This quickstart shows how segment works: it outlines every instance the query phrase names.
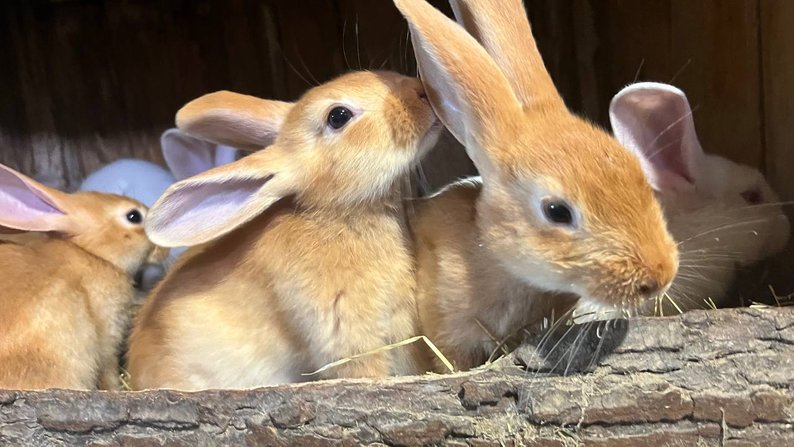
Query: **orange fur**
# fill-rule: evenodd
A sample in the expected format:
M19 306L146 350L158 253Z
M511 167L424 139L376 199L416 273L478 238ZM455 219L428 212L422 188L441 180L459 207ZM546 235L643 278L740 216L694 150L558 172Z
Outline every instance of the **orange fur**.
M435 111L457 139L463 143L482 176L482 181L463 181L418 204L413 226L417 243L418 297L423 330L459 368L466 369L484 362L493 346L489 336L474 322L479 320L495 338L504 338L522 326L548 316L548 309L568 306L575 295L584 296L583 304L601 309L632 310L668 288L677 270L677 248L667 231L662 213L637 159L604 131L571 114L557 93L537 51L521 0L457 0L452 6L465 26L480 42L423 0L394 0L410 25L420 72ZM546 197L564 201L571 207L576 218L571 226L553 224L543 215L542 204Z
M241 101L237 94L215 93L206 105L201 97L178 113L177 121L184 131L212 141L229 138L275 144L239 161L175 184L154 207L146 229L154 240L169 244L201 245L190 250L157 287L135 323L129 354L129 369L135 389L156 388L200 389L214 387L245 388L308 379L302 375L337 360L417 335L416 320L414 260L399 196L399 183L434 140L439 127L418 81L391 73L351 73L307 92L297 103L285 110L283 103L258 102L259 117L252 120L250 98ZM321 377L360 377L405 373L418 369L412 347L365 357L324 373ZM202 200L211 201L229 188L242 199L222 217L211 211L203 215ZM338 132L329 131L324 122L330 108L344 103L358 115ZM230 134L218 122L235 128ZM187 212L197 221L183 220Z
M51 204L65 213L49 228L0 216L0 225L24 230L34 227L41 231L51 230L51 234L25 233L5 238L0 244L0 309L0 388L29 389L47 388L116 389L120 388L118 362L120 345L128 325L128 308L133 298L132 275L147 259L158 262L168 253L157 249L146 237L142 224L131 224L124 216L135 208L145 215L146 209L140 203L124 197L97 193L67 194L47 188L3 166L3 175L11 173L30 188L35 189Z

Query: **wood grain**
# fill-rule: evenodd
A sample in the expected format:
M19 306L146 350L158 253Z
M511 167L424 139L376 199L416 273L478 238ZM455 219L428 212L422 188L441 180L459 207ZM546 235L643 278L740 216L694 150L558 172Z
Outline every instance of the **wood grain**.
M761 126L761 79L759 45L759 6L757 1L735 0L673 0L671 16L671 62L673 67L685 67L675 81L688 95L693 108L697 107L694 113L697 130L706 150L758 168L763 168L763 130Z
M515 364L535 364L531 345L485 370L466 373L376 380L346 380L271 387L245 391L220 390L191 393L164 391L134 392L81 392L58 390L39 392L0 391L0 442L4 445L181 445L354 446L358 445L483 447L522 446L560 447L574 445L621 447L638 446L791 446L794 442L792 407L794 396L794 370L789 365L794 352L794 311L736 309L721 311L700 311L673 318L638 319L602 333L603 339L618 334L623 342L610 354L597 361L592 372L565 377L535 373Z
M791 173L794 169L794 94L794 40L794 2L782 0L761 0L760 9L762 38L763 96L763 110L767 173L783 200L794 200L794 177Z
M172 123L176 108L202 93L223 88L279 99L294 99L316 81L322 82L351 68L387 68L412 73L416 70L407 40L405 23L390 2L310 0L302 3L271 0L181 0L121 2L62 1L4 2L0 7L0 60L5 68L0 74L0 87L9 93L0 108L1 161L28 172L60 177L67 186L75 186L84 174L115 158L134 156L161 162L156 137ZM785 64L786 26L792 13L785 1L766 0L766 20L781 30L761 33L759 0L560 0L526 0L537 39L547 66L570 107L605 126L609 99L619 88L635 79L673 82L685 89L696 107L696 124L707 150L756 166L765 166L764 139L775 145L777 154L792 152L783 146L789 138L780 112L766 108L767 122L761 122L762 92L772 92L780 105L793 96L788 80L793 68ZM768 55L762 78L760 48ZM449 13L447 1L433 0L434 4ZM445 172L441 177L450 178L467 172ZM454 155L458 148L442 149ZM471 170L464 162L454 166Z

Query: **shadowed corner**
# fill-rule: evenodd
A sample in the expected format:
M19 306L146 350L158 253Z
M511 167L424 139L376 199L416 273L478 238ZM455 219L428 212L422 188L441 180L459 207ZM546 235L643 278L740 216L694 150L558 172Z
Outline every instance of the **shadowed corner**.
M515 351L515 361L530 373L568 376L573 374L592 371L602 359L615 350L624 340L629 328L629 319L616 319L568 325L560 324L535 332L529 332L522 346Z

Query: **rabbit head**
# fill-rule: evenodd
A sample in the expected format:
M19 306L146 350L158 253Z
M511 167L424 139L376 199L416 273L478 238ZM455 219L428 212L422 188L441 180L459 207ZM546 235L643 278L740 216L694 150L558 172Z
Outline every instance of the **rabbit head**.
M93 172L85 178L79 187L79 191L90 191L111 194L123 195L139 201L147 206L151 206L167 187L175 182L175 178L169 171L158 165L144 160L134 159L118 159Z
M127 197L93 192L81 192L69 194L47 187L5 166L0 165L0 226L12 230L44 232L66 239L90 253L111 263L131 276L146 262L160 262L168 252L154 246L145 235L144 226L147 210L143 204Z
M704 153L696 133L691 107L684 92L671 85L648 82L631 84L619 92L610 104L610 117L615 135L629 149L639 157L663 205L671 232L679 244L681 255L681 271L673 293L689 295L702 306L702 300L708 298L719 299L718 294L728 287L737 266L746 266L781 251L787 243L790 235L790 224L774 192L760 171L716 155Z
M607 133L569 112L542 63L520 0L452 1L454 11L472 35L423 0L394 0L410 25L419 71L432 104L443 123L466 148L482 177L483 185L477 205L481 241L508 272L529 285L550 291L576 293L597 308L632 310L667 290L678 266L676 246L666 228L662 212L638 160Z
M387 72L358 72L345 75L308 91L294 104L267 100L223 91L206 95L184 106L177 114L177 126L186 133L208 141L251 149L267 148L235 162L174 184L155 205L147 229L156 242L166 246L199 244L224 234L256 216L283 198L293 197L299 206L322 209L366 206L396 193L401 179L435 142L440 126L418 80Z

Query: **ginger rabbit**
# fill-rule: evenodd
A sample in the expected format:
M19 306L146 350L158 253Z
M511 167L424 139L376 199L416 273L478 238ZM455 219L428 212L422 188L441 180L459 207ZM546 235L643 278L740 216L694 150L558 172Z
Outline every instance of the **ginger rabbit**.
M138 318L130 341L129 368L134 388L173 388L193 390L216 387L245 388L307 380L307 374L329 363L417 335L414 263L399 190L400 182L434 142L441 127L418 80L386 72L351 73L310 90L294 105L225 92L209 94L186 105L176 116L179 129L211 142L245 148L258 146L266 149L173 185L154 206L146 230L153 240L165 246L202 246L189 250L152 294ZM317 377L371 377L415 371L412 347L365 357L325 372Z
M133 276L145 262L160 262L168 252L154 246L145 235L143 224L147 210L140 202L120 196L89 192L69 194L47 187L7 167L0 165L0 226L6 229L25 231L22 241L0 240L0 380L0 388L27 389L60 388L95 389L116 389L120 387L118 357L130 318L129 308L134 297Z
M419 202L411 224L416 238L419 312L423 330L460 369L467 369L485 362L493 347L491 336L502 339L516 329L549 316L551 309L574 308L579 311L634 313L668 289L678 268L677 246L668 232L661 209L638 158L607 133L569 112L545 69L520 0L452 1L453 10L472 35L423 0L394 0L410 25L419 71L432 105L442 122L465 147L482 177L455 183L433 197Z

